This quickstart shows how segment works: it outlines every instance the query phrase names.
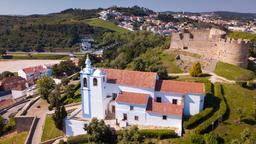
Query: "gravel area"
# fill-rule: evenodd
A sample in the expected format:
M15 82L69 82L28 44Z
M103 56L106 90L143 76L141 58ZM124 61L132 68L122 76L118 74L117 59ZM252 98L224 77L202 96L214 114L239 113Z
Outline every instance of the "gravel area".
M39 65L48 64L57 64L61 62L61 60L0 60L0 73L4 71L7 71L16 72L20 69L27 68L25 67L30 67Z

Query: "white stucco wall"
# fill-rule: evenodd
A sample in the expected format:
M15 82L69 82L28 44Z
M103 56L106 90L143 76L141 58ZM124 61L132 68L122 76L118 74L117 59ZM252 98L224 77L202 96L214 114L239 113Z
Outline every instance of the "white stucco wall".
M197 95L193 94L189 94L185 96L184 103L184 115L188 116L198 114L203 108L204 99L204 95Z
M167 115L167 119L165 120L162 119L162 116L164 116L160 114L146 113L146 121L145 125L153 126L166 127L171 127L177 129L176 132L179 136L181 136L182 130L182 117L177 116L173 115Z
M26 96L26 90L20 90L22 91L17 90L13 90L11 92L12 94L12 98L15 99L22 98L20 97Z
M145 118L146 112L145 114L146 106L147 105L130 105L118 103L116 103L116 118L118 121L119 122L123 120L123 114L127 114L127 122L130 124L134 124L143 125L145 122ZM135 108L132 110L130 110L130 106L132 106ZM138 116L138 120L135 120L135 116Z
M65 131L67 136L74 136L84 134L86 134L86 131L83 129L84 127L85 122L83 121L75 120L69 119L71 120L65 119Z

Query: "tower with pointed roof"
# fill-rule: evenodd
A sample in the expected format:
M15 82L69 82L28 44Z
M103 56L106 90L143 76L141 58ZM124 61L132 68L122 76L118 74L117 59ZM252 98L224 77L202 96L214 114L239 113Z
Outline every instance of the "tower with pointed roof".
M106 118L105 117L104 98L104 91L105 77L105 73L104 73L99 69L95 69L92 65L90 58L89 60L89 55L87 55L87 57L85 61L85 68L83 68L80 72L81 89L82 101L82 109L83 117L86 118L91 118L96 117L102 119Z

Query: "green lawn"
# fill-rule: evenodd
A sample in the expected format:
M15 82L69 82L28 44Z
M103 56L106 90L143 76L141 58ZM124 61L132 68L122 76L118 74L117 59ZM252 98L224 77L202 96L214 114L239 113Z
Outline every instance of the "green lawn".
M4 138L0 138L0 144L24 144L25 141L28 133L26 132L21 132L23 133L19 133L9 137Z
M111 30L118 32L125 32L129 31L125 29L120 27L113 23L109 21L102 20L97 18L92 18L94 19L90 19L86 20L86 23L92 26L99 27Z
M255 76L255 74L251 71L246 69L240 68L240 67L225 63L221 62L218 62L215 69L214 73L220 76L222 76L228 79L232 80L241 81L246 80L250 80L254 78Z
M162 52L164 53L161 53L160 57L163 64L167 69L168 73L182 73L182 70L176 65L175 60L175 55L173 54Z
M43 142L47 140L49 140L53 138L57 138L56 137L64 135L63 131L62 131L57 128L56 128L53 118L49 115L47 115L44 126L43 130L43 134L41 140Z
M239 138L240 137L240 133L246 128L250 129L252 134L256 137L256 121L252 119L253 107L253 96L256 96L256 91L249 90L239 87L241 86L236 85L232 85L224 84L223 86L224 90L224 94L230 111L227 120L225 121L221 124L214 130L218 135L224 139L226 143L230 143L231 140L235 138ZM239 114L237 110L238 108L243 109L244 113L244 118L242 118L242 120L241 124L236 123L237 119L239 118Z

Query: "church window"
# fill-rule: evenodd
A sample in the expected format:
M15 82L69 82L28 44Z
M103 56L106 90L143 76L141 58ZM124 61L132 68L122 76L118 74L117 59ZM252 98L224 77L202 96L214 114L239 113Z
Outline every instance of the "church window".
M177 99L172 99L172 104L177 104Z
M161 97L156 97L156 102L157 102L161 103L162 101Z
M97 86L97 79L95 77L93 80L93 86Z
M87 79L85 77L83 80L84 87L87 87Z

